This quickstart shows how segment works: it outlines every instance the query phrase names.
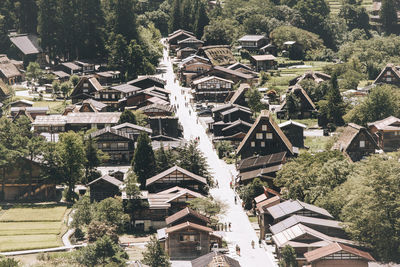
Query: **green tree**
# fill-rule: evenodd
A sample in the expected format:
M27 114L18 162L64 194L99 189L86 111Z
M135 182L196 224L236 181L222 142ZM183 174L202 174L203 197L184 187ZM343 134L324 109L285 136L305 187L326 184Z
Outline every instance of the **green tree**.
M37 4L35 0L26 0L24 1L17 1L20 2L16 5L20 8L17 8L18 14L19 27L19 31L23 33L31 33L35 34L37 32L38 16L38 9Z
M52 87L54 95L58 95L58 93L59 93L61 89L60 88L60 84L58 80L54 80L52 83Z
M84 166L85 158L85 154L83 141L81 136L74 132L70 131L65 133L60 134L59 139L57 150L61 161L61 168L63 175L63 181L68 185L68 191L66 196L68 201L74 201L74 190L76 182L80 181L82 177L82 171Z
M19 261L12 258L6 258L1 257L0 260L0 267L16 267L20 266L20 262Z
M37 82L38 80L41 76L43 72L42 71L38 63L36 62L30 62L27 68L27 71L26 75L28 79L32 82Z
M160 173L174 166L175 165L177 160L175 156L170 149L164 149L164 145L162 143L161 146L156 152L155 150L155 157L157 169L157 173Z
M101 150L98 149L96 141L92 138L90 134L89 134L87 138L84 140L85 152L85 162L84 166L85 170L85 177L84 182L85 184L90 182L99 177L99 175L97 171L96 172L96 167L98 167L106 157Z
M56 50L57 41L57 34L59 25L59 21L57 19L57 0L38 0L37 4L38 6L38 32L41 38L41 46L47 51L51 58L54 58Z
M90 199L88 196L84 196L76 202L73 207L74 211L73 216L72 226L76 228L89 225L92 220L92 209L90 201Z
M135 117L136 121L136 124L140 126L145 127L148 125L148 116L141 110L134 110L133 113Z
M261 111L264 107L264 106L261 102L262 96L258 89L254 87L253 87L246 91L245 96L247 100L248 98L247 102L249 106L253 113L257 113Z
M221 201L210 197L206 197L208 198L196 198L192 200L188 201L189 207L194 210L202 214L208 218L216 220L218 215L223 215L226 213L227 209L227 205Z
M196 13L195 13L194 32L198 39L199 39L203 36L204 32L204 28L209 24L209 19L206 10L205 3L201 1L199 4L199 7L195 9Z
M294 248L289 245L286 245L286 246L282 248L281 255L281 259L279 262L279 266L282 267L297 267L296 254Z
M365 8L360 5L362 3L350 3L355 1L344 1L340 9L339 14L340 17L344 18L347 26L350 31L354 29L363 29L367 31L368 31L370 27L369 20L369 16Z
M267 183L263 182L258 178L255 178L252 182L245 186L244 186L239 189L239 195L240 197L243 201L245 209L249 210L252 208L256 208L253 206L254 200L254 198L264 193L264 186L267 186Z
M206 159L203 154L199 149L197 143L193 141L189 142L191 143L185 145L184 147L179 150L179 158L177 163L180 167L200 176L207 178L209 184L212 184L211 178L208 169L208 165Z
M149 241L146 245L146 250L143 254L143 263L150 266L151 267L167 267L171 266L168 255L167 254L162 248L160 243L156 237L152 236Z
M393 0L382 0L381 3L381 8L379 14L384 31L388 34L396 33L397 21L397 19L398 21L396 8Z
M33 136L25 137L26 145L25 150L24 148L25 155L29 160L33 162L38 158L36 157L42 156L42 154L44 150L45 145L45 141L43 137L34 135ZM33 191L33 185L32 187L33 179L33 169L31 164L29 164L25 167L27 167L28 171L30 196L33 197L34 192Z
M138 138L136 147L132 163L133 169L137 176L142 189L145 188L146 183L146 179L151 177L155 175L156 165L154 153L151 145L151 141L147 134L141 133Z
M124 213L122 200L119 198L107 198L98 203L95 204L92 215L94 220L108 224L106 225L116 226L117 232L120 233L125 229L126 225L129 221L129 215Z
M181 10L181 1L179 0L174 0L172 3L171 13L170 17L169 30L170 32L174 32L176 30L180 29L182 25Z
M117 230L115 225L111 225L104 222L95 221L91 221L89 225L88 224L87 233L88 241L90 242L94 242L103 237L104 236L108 236L113 242L118 243L118 239Z
M238 30L239 26L237 22L231 19L225 19L219 18L210 21L209 25L205 26L203 35L202 40L205 41L207 45L222 45L231 44L233 41L238 39L240 34Z
M340 126L344 124L343 116L345 115L345 107L342 96L341 96L337 82L337 76L334 75L331 79L331 87L327 94L327 102L328 100L327 112L328 120L332 122L336 125Z
M118 122L118 124L127 123L135 124L137 123L135 115L129 110L124 110L122 113Z
M80 78L78 77L80 76L75 75L71 75L69 81L72 85L72 87L75 87L78 83Z
M68 82L63 82L60 86L60 91L63 93L64 99L67 97L71 89L71 84Z
M130 170L125 181L125 190L126 194L129 199L136 199L140 197L141 193L139 186L137 185L138 181L136 174L131 170Z

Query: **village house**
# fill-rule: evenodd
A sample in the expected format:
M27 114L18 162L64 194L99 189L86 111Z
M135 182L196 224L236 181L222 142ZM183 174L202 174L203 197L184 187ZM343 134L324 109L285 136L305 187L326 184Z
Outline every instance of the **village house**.
M150 117L159 116L173 116L174 112L175 111L173 106L169 105L157 104L153 104L149 105L139 108L144 114Z
M81 102L83 103L77 103L75 106L74 112L105 112L109 111L109 106L103 103L89 98L83 101Z
M311 118L316 116L316 107L315 105L305 90L298 84L288 88L286 96L280 107L279 111L277 113L277 118L284 118L288 117L296 119L302 119ZM291 95L296 103L297 103L293 105L297 107L293 114L288 114L290 109L289 105L292 105L292 103L288 103L288 99Z
M79 66L72 62L64 62L59 64L54 67L54 71L62 71L70 75L76 75L80 73L81 72L81 68Z
M37 35L31 34L17 34L15 31L9 34L9 38L12 44L9 53L12 57L23 61L25 66L27 66L29 62L33 62L37 61L42 67L46 64L46 60L45 55L42 49L39 44Z
M192 81L192 77L197 76L200 74L205 72L211 69L212 66L207 58L204 58L197 55L193 55L186 58L180 63L178 65L178 77L184 86L186 86L190 85Z
M225 102L227 102L231 104L236 104L245 107L249 108L248 104L248 100L246 97L246 92L250 89L250 85L249 85L246 83L241 83L238 89L229 95L228 96L225 100Z
M177 186L175 186L156 193L150 193L147 191L143 191L140 198L143 203L145 203L141 209L134 209L132 216L134 223L135 229L139 231L146 231L163 228L167 226L166 218L187 207L188 205L186 202L197 198L203 198L204 196L197 192ZM124 201L128 201L125 193L123 193L122 197Z
M201 47L203 46L204 42L194 37L190 37L183 40L181 40L177 42L179 49L190 48L194 49L196 51Z
M400 147L400 119L393 116L391 116L382 120L376 121L368 124L369 130L377 141L378 146L386 152L390 152L398 150Z
M339 138L335 143L332 148L332 150L338 150L344 153L350 160L354 162L358 161L371 154L374 154L379 148L376 142L373 137L370 133L366 128L353 123L349 123L344 129Z
M266 238L266 234L269 233L270 221L271 221L270 216L267 211L268 208L272 206L276 205L282 202L283 201L279 195L277 195L269 198L261 202L256 204L256 206L257 218L260 230L259 237L262 240Z
M169 48L174 51L179 47L178 44L178 42L189 38L196 38L194 34L195 33L190 32L185 30L179 29L168 35L167 41L169 45Z
M55 76L55 80L59 81L61 83L69 81L71 75L63 71L54 71L50 72L50 73Z
M237 120L232 122L227 122L219 121L213 124L213 142L221 141L225 140L226 141L231 141L233 145L237 146L242 141L246 134L249 130L251 128L252 124L247 122L240 119Z
M269 111L263 110L251 128L242 141L238 148L236 152L243 159L256 155L260 155L262 156L286 151L288 156L293 156L296 152L293 147L289 140L276 123L273 118Z
M128 134L111 127L106 127L90 134L91 138L95 139L98 149L109 155L109 159L105 164L129 164L133 158L134 150L134 139Z
M201 193L205 193L208 191L207 180L206 178L200 176L190 172L176 165L146 180L146 187L149 192L157 192L173 187L177 186L185 188L196 191Z
M9 117L10 117L14 120L18 119L21 116L26 116L32 123L36 118L38 116L46 116L49 111L49 107L11 107Z
M255 71L259 72L262 71L266 71L272 69L276 69L277 67L277 62L275 56L271 55L253 55L250 57L250 61L251 63L254 67Z
M258 155L246 158L242 160L237 163L237 170L239 171L238 178L238 183L246 184L250 182L254 179L259 178L268 182L269 186L273 186L273 180L276 176L276 173L281 170L283 165L286 161L286 157L287 151L271 154L264 156Z
M154 76L139 76L137 79L127 82L129 85L138 87L142 89L150 88L151 87L155 87L164 88L166 84L166 81L161 79Z
M93 201L99 202L107 198L118 196L122 196L120 190L123 183L123 181L107 174L106 174L94 180L87 184L87 185L90 189L90 202L95 202Z
M97 72L95 75L101 85L110 85L121 82L120 81L120 72L118 71L106 71L102 72Z
M11 95L11 91L9 87L3 82L4 81L0 79L0 101L2 101L10 97Z
M214 76L207 77L201 78L192 81L192 88L194 92L194 97L196 101L204 101L206 100L212 102L223 102L227 96L233 89L234 82L233 81Z
M246 64L244 64L240 62L237 62L227 67L228 69L233 70L246 74L256 77L258 76L258 73L254 71L253 71L252 67Z
M240 49L245 49L249 51L256 51L260 49L261 47L265 46L268 42L268 38L262 35L246 35L242 37L237 41L240 43Z
M192 78L193 80L210 76L216 76L224 79L233 81L235 84L240 82L241 83L245 83L252 84L256 82L258 78L257 79L257 75L249 74L244 73L237 70L234 70L230 69L220 66L214 66L209 70L199 75Z
M214 251L197 258L191 261L191 267L241 267L240 263L236 260L224 254L220 253Z
M141 133L145 133L149 135L149 136L152 135L153 131L150 128L144 127L130 123L123 123L112 127L113 129L118 130L118 131L129 135L130 138L136 141L138 137Z
M385 67L381 72L376 79L375 78L374 84L387 84L394 85L400 87L400 66L397 66L393 64L390 63L385 66Z
M313 267L337 266L338 267L354 266L355 267L368 267L370 262L374 262L375 260L369 253L337 242L333 243L304 253L304 256L307 262L308 266Z
M163 136L175 138L181 138L182 136L183 129L179 122L178 117L172 117L166 116L168 117L153 116L155 117L149 117L149 125L153 132L153 137L159 136Z
M290 120L285 122L278 125L294 147L300 148L304 148L304 131L307 127L306 125Z
M208 59L213 66L224 66L231 65L237 62L236 61L236 60L232 53L231 48L229 45L216 45L212 46L204 46L200 48L199 49L196 55L203 57Z
M97 92L101 91L103 88L96 78L94 77L87 76L83 76L73 90L70 96L71 99L73 104L76 103L81 102L86 99L91 98L93 98Z
M32 101L27 100L23 99L19 99L19 100L14 101L10 103L9 104L10 107L33 107L34 102Z
M3 82L8 85L12 85L14 84L22 81L23 77L21 73L18 69L10 60L6 55L0 55L0 77Z
M278 50L276 46L270 43L260 48L259 50L261 54L270 54L276 56L277 56L277 54Z
M190 47L186 47L184 48L180 48L176 50L177 58L182 60L195 54L198 51L195 49Z
M87 60L81 59L82 60L77 60L73 62L79 67L82 74L87 75L85 74L90 74L94 73L95 69L95 65L91 60Z
M0 172L4 175L1 185L0 198L3 201L25 201L29 200L46 201L53 201L56 197L56 187L54 183L42 176L43 170L43 166L39 161L21 157L10 166L0 168ZM3 169L7 167L7 171Z
M304 73L304 74L297 77L291 80L290 79L289 85L292 86L293 86L300 83L305 80L311 80L318 84L323 83L321 82L327 81L331 79L331 76L327 74L321 72L315 71L308 71Z

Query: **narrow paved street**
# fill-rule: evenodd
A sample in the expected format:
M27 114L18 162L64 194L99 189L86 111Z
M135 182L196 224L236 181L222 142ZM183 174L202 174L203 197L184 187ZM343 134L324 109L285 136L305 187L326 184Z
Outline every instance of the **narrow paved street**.
M214 179L218 180L219 188L211 189L211 194L216 198L221 200L228 205L228 210L225 216L221 217L222 222L232 222L232 232L223 232L224 237L228 244L230 251L230 256L238 260L243 267L252 266L277 266L271 253L272 247L268 246L267 249L258 247L258 237L252 227L248 218L240 205L234 205L234 192L230 187L230 183L232 176L236 171L233 165L229 165L219 159L202 125L198 123L196 114L192 109L190 105L185 105L189 100L190 94L189 89L180 87L173 72L172 62L168 58L168 52L164 48L164 56L160 66L165 68L166 73L163 73L161 77L167 81L166 88L171 91L171 105L178 105L177 114L184 130L184 139L191 140L196 137L200 137L199 147L206 157L212 174ZM235 252L235 247L237 243L241 249L241 256L237 256ZM256 244L255 249L252 249L251 244L252 239Z

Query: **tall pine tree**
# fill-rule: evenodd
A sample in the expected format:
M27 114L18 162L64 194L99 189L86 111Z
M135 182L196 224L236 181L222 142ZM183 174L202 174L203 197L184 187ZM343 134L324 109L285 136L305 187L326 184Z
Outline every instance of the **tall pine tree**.
M198 9L196 9L195 19L194 28L194 32L197 38L200 39L202 38L204 31L205 25L206 27L209 23L209 19L206 10L205 3L200 1Z
M136 147L132 163L134 172L135 172L138 178L138 181L141 185L141 189L145 188L146 179L151 177L155 174L156 166L154 153L151 145L151 141L147 134L141 133L138 138Z
M343 101L343 99L340 93L337 80L337 76L338 75L334 74L331 79L331 87L328 92L327 97L327 114L328 120L338 126L340 126L344 124L343 115L344 117L345 111L345 105Z
M172 32L181 28L182 24L181 9L181 1L179 0L174 0L172 4L171 14L170 17L171 17L169 27L170 32Z
M396 32L397 20L398 20L397 15L396 7L394 1L392 0L382 0L381 2L380 17L382 24L382 26L386 34L391 34Z

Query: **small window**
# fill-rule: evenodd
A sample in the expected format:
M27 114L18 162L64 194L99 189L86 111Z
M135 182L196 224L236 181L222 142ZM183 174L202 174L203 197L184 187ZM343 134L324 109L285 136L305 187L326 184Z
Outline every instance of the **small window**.
M255 142L253 142L255 141L251 142L251 147L255 147Z
M218 89L220 88L220 84L218 82L216 85L217 90Z
M392 80L392 78L391 77L387 77L386 80L387 82L391 82Z
M261 133L256 133L256 139L260 140L263 139L263 134Z
M268 128L266 124L262 125L262 131L267 131Z
M83 86L83 87L88 88L89 87L88 83L84 83Z
M360 141L360 148L364 148L365 146L365 141Z
M386 74L389 76L391 76L391 72L389 71L388 70Z
M272 138L273 140L273 134L271 133L266 133L266 138L271 140Z
M265 147L265 142L263 140L261 143L261 147Z

